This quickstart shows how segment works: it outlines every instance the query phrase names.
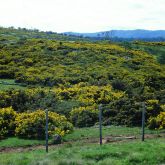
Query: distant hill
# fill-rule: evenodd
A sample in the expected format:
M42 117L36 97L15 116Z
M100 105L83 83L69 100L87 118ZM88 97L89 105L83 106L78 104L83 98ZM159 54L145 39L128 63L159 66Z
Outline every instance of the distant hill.
M37 29L33 29L19 28L17 29L13 27L6 28L2 27L0 27L0 40L2 39L4 43L6 41L7 43L11 42L15 42L19 40L32 39L44 39L53 40L68 41L72 41L85 40L85 39L75 36L68 36L64 34L59 34L55 32L49 31L40 31Z
M68 32L64 33L65 35L72 36L80 36L85 37L102 38L115 38L132 39L154 39L158 38L161 39L165 39L165 30L153 30L155 31L149 30L110 30L112 31L107 31L92 33L82 33Z

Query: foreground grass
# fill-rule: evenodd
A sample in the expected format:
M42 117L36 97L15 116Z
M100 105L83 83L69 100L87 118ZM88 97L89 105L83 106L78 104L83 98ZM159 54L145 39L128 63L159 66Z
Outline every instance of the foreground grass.
M123 142L119 143L106 144L100 147L98 144L87 144L83 143L83 144L78 143L68 144L50 150L47 155L44 150L37 150L25 152L15 153L2 153L1 155L0 164L3 165L60 165L96 165L94 164L103 165L132 165L137 164L146 165L150 165L165 164L165 143L164 139L149 139L144 142L138 141Z

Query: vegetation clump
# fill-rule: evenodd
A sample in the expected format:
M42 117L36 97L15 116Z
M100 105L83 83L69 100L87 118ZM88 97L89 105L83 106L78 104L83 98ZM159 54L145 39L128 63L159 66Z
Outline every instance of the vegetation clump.
M103 106L103 124L108 125L110 123L116 125L141 126L141 102L145 102L147 107L146 117L146 121L150 121L151 117L155 118L164 111L163 106L165 103L165 67L163 63L164 46L164 42L141 42L141 41L125 43L117 43L102 41L95 42L83 39L65 36L49 32L44 33L34 30L29 31L26 29L0 28L0 62L0 79L8 82L13 82L14 89L7 87L6 90L0 90L0 108L6 108L12 106L17 113L33 113L39 109L43 109L47 108L51 111L65 116L69 120L76 126L82 127L89 126L96 124L98 113L97 108L101 103ZM3 81L3 87L8 85ZM161 65L158 59L161 59ZM18 88L20 84L21 88ZM23 85L27 87L25 89Z
M15 119L17 115L15 111L14 111L12 107L7 107L9 108L1 108L0 111L0 139L1 139L7 136L13 136L15 132L14 133L15 127Z
M160 114L158 116L154 117L150 117L148 123L148 127L151 129L165 129L165 112L160 112Z
M6 108L2 108L0 111L0 138L2 138L6 136L16 136L21 138L30 139L44 139L45 137L45 128L46 118L45 111L41 110L37 110L33 112L29 112L17 113L10 107ZM58 113L53 112L49 112L48 115L48 122L49 136L56 134L63 136L73 130L73 127L71 123L67 120L65 116L57 114Z

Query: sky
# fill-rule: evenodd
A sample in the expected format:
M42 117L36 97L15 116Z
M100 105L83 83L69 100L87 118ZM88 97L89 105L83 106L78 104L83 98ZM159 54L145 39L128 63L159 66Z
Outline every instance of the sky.
M160 30L165 30L165 0L0 0L0 26L4 27L8 27L12 26L16 27L24 27L30 29L37 29L45 31L64 32L94 32L118 29L137 29Z

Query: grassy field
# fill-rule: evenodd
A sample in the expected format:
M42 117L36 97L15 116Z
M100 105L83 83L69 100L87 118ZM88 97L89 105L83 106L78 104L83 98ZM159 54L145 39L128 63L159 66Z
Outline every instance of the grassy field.
M135 137L140 138L141 134L141 128L139 127L135 127L129 128L131 127L115 126L104 126L102 129L103 137L110 136L124 136L122 137L127 136L137 136ZM94 138L99 138L99 130L98 126L96 127L90 127L86 128L76 129L75 130L72 134L69 134L64 137L64 141L73 141L85 139ZM155 135L159 135L161 133L165 133L165 130L150 130L146 128L145 131L146 134Z
M0 141L0 148L11 147L24 147L38 145L45 144L45 140L32 140L24 139L20 139L16 137L10 137L12 138L8 138Z
M146 129L145 132L151 135L156 135L153 139L145 139L145 142L141 142L140 136L141 128L137 127L130 128L126 127L116 126L109 126L103 127L103 138L115 136L135 136L138 138L131 140L110 142L100 146L98 142L99 140L99 130L98 125L94 127L75 129L72 133L65 136L63 140L63 144L59 145L49 145L49 154L46 154L44 145L46 141L42 140L29 140L21 139L14 137L6 139L0 141L0 165L96 165L94 164L103 165L152 165L165 164L165 142L164 138L157 135L165 133L165 130L157 131L153 131ZM51 143L51 138L48 142Z
M70 134L66 135L63 139L64 142L68 142L85 140L88 139L95 139L99 138L99 131L98 127L90 127L88 128L84 128L76 129ZM41 145L45 144L45 141L43 140L36 140L20 139L16 137L11 137L0 141L0 148L9 147L24 147L36 145ZM132 128L124 127L106 126L108 127L104 126L102 130L103 130L103 136L111 136L131 135L135 135L139 136L140 134L140 128L136 127ZM51 139L50 138L49 143L51 143Z
M146 165L156 165L165 163L165 144L164 139L158 138L160 139L149 139L142 143L140 140L126 142L114 143L104 144L102 147L97 144L80 143L78 142L71 144L67 144L50 149L48 154L45 153L44 149L41 149L23 152L13 153L1 153L1 157L0 162L1 165L96 165L94 164L103 165L133 165L137 164Z
M15 83L15 80L11 79L0 79L0 90L7 90L12 88L15 89L23 89L26 87L21 85L22 84Z
M96 127L81 128L77 129L75 127L74 131L70 134L68 134L64 137L63 138L63 142L72 142L85 140L94 141L98 141L99 135L99 130L98 126L94 126ZM139 127L135 127L129 128L131 127L112 126L105 126L102 128L103 138L107 137L112 136L112 137L121 136L121 138L127 136L136 136L136 138L140 138L141 136L141 128ZM36 140L20 139L16 137L12 137L0 141L0 148L9 147L24 147L36 145L44 145L46 141L42 140ZM145 132L147 134L154 135L158 136L160 134L165 133L165 130L148 130L146 127ZM51 145L51 139L50 137L49 142Z
M64 137L64 141L72 141L85 139L90 138L98 138L99 136L99 128L97 127L90 127L86 128L76 129L75 130L72 134L69 134ZM127 127L113 126L106 126L102 128L103 136L103 137L106 136L114 136L135 135L139 135L140 133L140 128L136 127L132 128Z

